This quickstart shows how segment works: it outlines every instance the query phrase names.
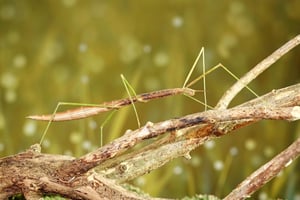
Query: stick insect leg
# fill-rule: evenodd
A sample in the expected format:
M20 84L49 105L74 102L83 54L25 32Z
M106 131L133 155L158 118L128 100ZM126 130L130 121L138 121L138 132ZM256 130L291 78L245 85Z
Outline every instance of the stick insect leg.
M210 70L207 71L206 74L203 74L198 77L192 81L186 86L189 87L190 87L203 78L204 80L205 75L207 75L214 71L215 70L219 68L222 68L223 69L235 79L238 80L240 79L227 68L223 65L220 63L218 64L210 69ZM256 94L249 86L245 86L254 96L258 97L259 95Z
M202 102L191 96L185 95L194 100L200 103L205 106L205 111L207 108L214 108L207 104L206 85L206 81L205 77L216 69L221 68L223 69L235 79L238 81L239 79L236 75L231 72L230 70L220 63L213 67L207 71L206 70L205 63L205 59L204 48L202 47L194 63L187 76L183 85L183 88L189 88L200 80L203 79L203 84L204 98L204 102ZM188 83L189 80L199 60L202 55L202 68L203 74ZM245 88L249 91L256 97L260 96L256 94L250 87L246 85Z
M59 107L59 106L64 104L64 102L59 102L56 106L56 108L55 108L53 113L52 114L51 119L49 120L45 129L43 132L42 136L39 143L41 147L42 145L42 143L50 126L52 122Z
M137 120L138 127L140 128L141 124L140 126L140 123L139 117L134 103L131 93L132 92L135 98L136 96L137 98L137 95L134 90L133 88L124 76L122 73L121 75L120 75L124 86L128 95L134 110L135 115Z
M137 98L137 95L135 91L131 85L128 81L123 74L119 75L121 76L122 82L125 88L127 94L130 100L133 107L134 112L137 120L138 127L141 127L140 122L136 107L135 106L134 101L132 97L131 93L133 93L134 97ZM100 133L101 147L103 144L103 129L104 127L108 122L116 111L117 110L113 110L104 121L101 125L100 129Z
M103 105L99 104L89 104L69 102L59 102L56 106L52 114L51 113L51 117L48 121L47 119L48 122L46 127L45 130L44 130L41 138L39 144L42 145L42 141L43 142L46 135L49 129L51 124L54 120L55 116L58 111L59 107L64 106L89 106L104 107Z
M195 81L191 81L194 83L192 84L188 84L188 82L192 74L198 63L201 56L202 56L202 67L203 75L202 73L201 78L203 78L203 83L204 99L204 103L200 101L195 98L191 97L194 100L204 105L205 106L205 110L207 110L207 107L211 107L207 105L206 87L206 81L205 77L206 73L205 60L204 47L202 47L188 74L186 77L185 82L184 80L183 88L187 88L191 86L201 79L196 78L198 79Z
M104 146L103 145L103 131L104 127L115 113L117 110L113 110L105 119L102 123L100 127L100 147Z

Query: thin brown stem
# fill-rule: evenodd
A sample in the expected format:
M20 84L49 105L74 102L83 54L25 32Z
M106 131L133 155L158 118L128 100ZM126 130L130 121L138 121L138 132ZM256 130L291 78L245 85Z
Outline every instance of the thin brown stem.
M214 108L219 109L226 109L234 97L245 87L253 80L264 71L268 68L280 58L288 52L295 47L300 44L300 35L298 35L292 39L285 44L270 55L258 64L235 83L231 88L226 91L219 101L216 107Z
M226 200L230 200L234 199L237 200L241 200L250 197L250 195L260 188L277 175L280 171L286 167L294 160L300 155L300 138L299 138L286 149L276 156L274 158L264 165L257 170L248 177L241 183L228 195L223 199Z
M215 124L221 122L250 119L252 120L271 119L283 119L291 121L300 119L300 107L297 106L293 107L266 107L251 107L234 108L226 110L212 110L200 113L191 114L180 118L168 120L153 124L154 123L149 122L141 128L126 134L101 148L67 164L69 166L65 166L60 170L65 174L70 174L70 176L75 176L95 167L101 163L118 155L143 140L159 136L164 133L198 125L201 124ZM218 136L233 130L222 130L214 129L216 130L211 130L209 134Z

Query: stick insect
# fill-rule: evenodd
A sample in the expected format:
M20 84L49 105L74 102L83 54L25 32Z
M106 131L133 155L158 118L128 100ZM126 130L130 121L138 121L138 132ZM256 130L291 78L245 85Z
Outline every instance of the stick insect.
M141 94L136 94L134 90L130 84L121 73L121 78L124 85L127 93L129 97L127 98L101 103L103 104L86 104L67 102L59 102L55 108L53 114L43 115L35 115L27 116L28 119L38 120L45 121L49 121L45 129L41 138L40 143L41 144L52 122L61 121L65 121L81 119L93 116L105 112L111 111L115 111L121 108L129 105L133 106L134 111L137 121L138 126L140 127L140 122L136 108L134 103L144 103L153 100L176 95L183 95L188 97L192 99L205 106L205 110L212 107L207 104L206 89L206 81L205 76L212 72L218 68L222 68L238 81L238 78L224 66L221 64L219 64L206 71L205 62L204 48L202 47L187 76L182 87L178 88L165 89ZM191 81L190 80L191 76L195 69L201 57L202 57L202 75ZM81 106L81 107L61 112L58 112L59 107L64 105L73 106ZM203 90L199 90L191 89L191 85L192 86L202 79L203 81ZM193 97L198 91L203 91L204 97L204 102L200 101ZM101 139L102 137L103 126L108 122L114 112L112 112L105 121L101 124ZM245 87L256 96L259 96L247 86Z

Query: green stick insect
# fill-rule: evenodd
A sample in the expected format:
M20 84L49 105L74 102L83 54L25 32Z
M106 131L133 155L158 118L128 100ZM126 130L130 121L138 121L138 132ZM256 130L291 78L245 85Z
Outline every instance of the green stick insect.
M121 73L121 78L127 93L129 97L127 98L111 101L100 104L87 104L67 102L59 102L54 110L53 114L43 115L31 115L26 118L36 120L49 121L44 131L40 141L41 145L47 132L52 122L61 121L65 121L81 119L97 115L104 112L113 111L101 125L101 139L102 137L103 127L109 120L112 116L115 111L121 108L129 105L133 106L134 111L137 121L138 127L140 127L140 122L136 108L134 103L144 103L156 99L177 95L183 95L188 97L200 103L205 106L205 110L212 107L207 104L206 89L206 81L205 77L210 73L219 68L222 68L238 81L240 79L236 76L225 67L221 64L216 65L206 72L205 61L204 48L202 47L186 78L182 87L178 88L174 88L159 90L151 92L139 94L136 94L133 88L124 76ZM189 82L190 78L196 67L201 57L202 57L202 68L203 74L193 80ZM72 106L79 106L81 107L61 112L58 112L58 108L65 105ZM203 90L199 90L191 89L191 85L192 86L202 79L203 81ZM198 91L203 91L204 95L204 102L200 101L193 97ZM259 96L247 86L245 87L256 96Z

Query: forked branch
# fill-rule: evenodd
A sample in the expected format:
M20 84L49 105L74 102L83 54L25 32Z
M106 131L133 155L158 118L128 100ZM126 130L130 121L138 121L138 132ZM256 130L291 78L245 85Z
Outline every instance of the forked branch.
M150 126L156 130L163 129L176 129L175 125L183 121L196 121L197 118L201 119L198 124L190 128L187 126L174 134L168 135L164 138L137 152L134 152L122 158L112 161L108 160L100 165L99 168L105 174L110 177L114 177L118 181L123 182L131 180L152 170L158 168L175 157L188 155L189 152L205 142L215 137L227 134L237 129L263 119L271 119L276 120L281 119L290 121L299 119L300 91L300 84L296 84L282 89L272 91L265 95L254 99L246 103L234 108L225 110L212 110L200 113L197 113L177 119L171 123L165 122L153 124ZM128 170L124 171L114 170L111 168L119 168L125 165ZM140 132L134 132L128 136L135 137ZM144 127L136 131L143 131ZM146 160L149 165L138 163L145 163ZM167 127L160 124L171 125ZM121 138L127 139L125 135ZM165 132L161 130L161 135ZM129 141L135 141L136 138ZM268 101L268 105L264 104ZM159 156L152 156L154 155L161 155ZM97 154L97 151L93 153ZM107 146L102 147L106 148Z

